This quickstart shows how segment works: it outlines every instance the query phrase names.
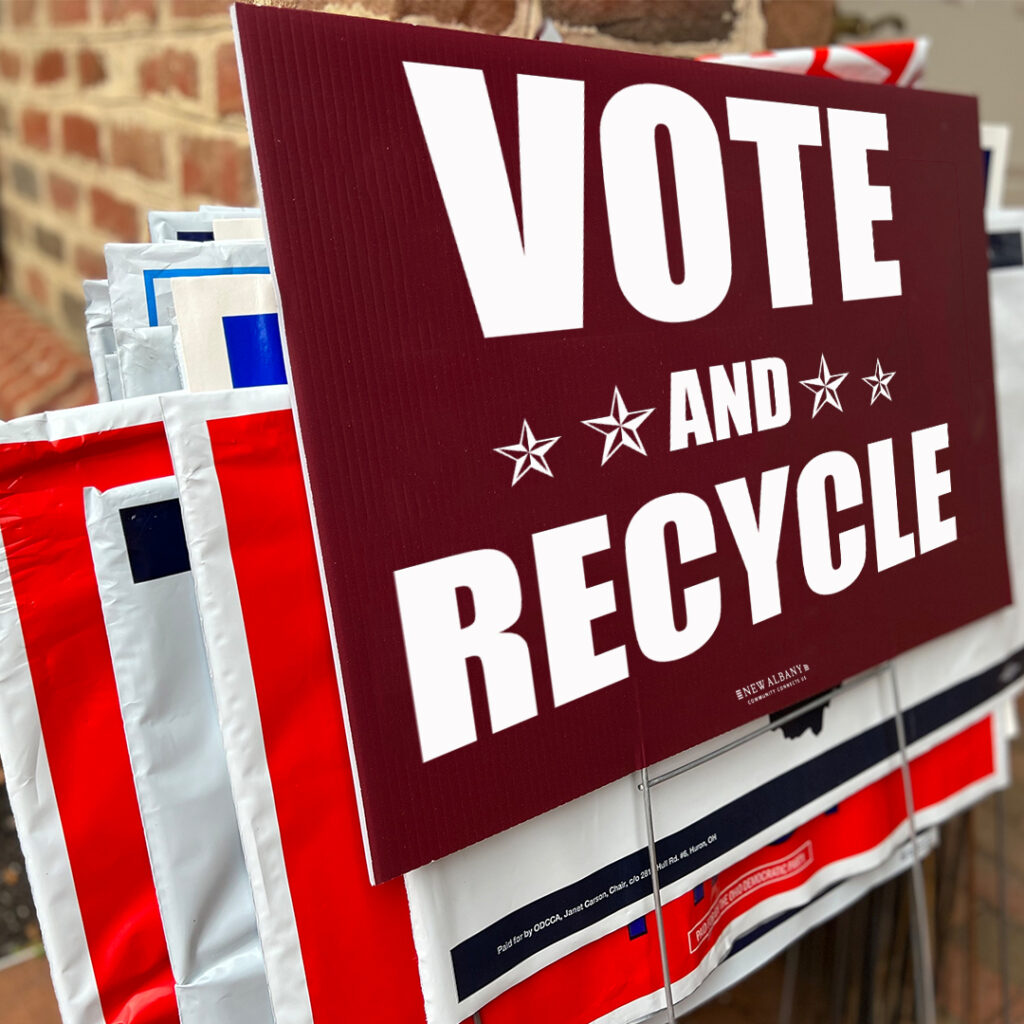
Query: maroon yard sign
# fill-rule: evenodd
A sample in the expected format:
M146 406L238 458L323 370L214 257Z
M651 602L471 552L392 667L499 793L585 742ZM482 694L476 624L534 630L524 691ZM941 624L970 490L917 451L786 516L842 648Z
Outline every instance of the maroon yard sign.
M997 461L976 104L970 99L242 5L236 12L252 126L374 878L381 880L448 853L744 722L798 700L1009 602Z

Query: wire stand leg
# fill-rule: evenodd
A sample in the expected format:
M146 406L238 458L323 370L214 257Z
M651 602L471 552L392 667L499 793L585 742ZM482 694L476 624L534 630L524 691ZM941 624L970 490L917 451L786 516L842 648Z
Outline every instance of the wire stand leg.
M931 955L925 884L917 841L917 827L902 707L899 696L894 666L890 662L889 671L894 708L894 716L901 757L901 771L907 815L912 837L911 894L912 898L910 930L914 963L915 993L915 1013L918 1024L936 1024L934 977Z
M1010 975L1009 950L1009 924L1008 913L1006 847L1005 806L1004 792L1001 790L996 793L994 811L995 817L998 888L998 896L1000 909L999 945L1003 1011L1002 1018L1005 1024L1011 1024Z
M976 921L977 893L975 852L974 809L968 809L967 814L968 847L967 854L967 954L965 960L965 1006L964 1019L967 1024L976 1024L975 1000L976 982L975 972L976 954Z
M782 990L780 997L778 1024L792 1024L797 979L799 966L800 941L799 939L790 945L786 952L785 965Z
M653 817L649 777L645 766L642 770L642 787L643 794L654 907L662 968L663 980L667 1012L667 1020L672 1024L676 1024L677 1019L675 1015L662 906Z
M848 914L844 914L835 920L835 943L832 968L831 1024L842 1024L846 1016L845 1010L847 997L850 938L850 919Z

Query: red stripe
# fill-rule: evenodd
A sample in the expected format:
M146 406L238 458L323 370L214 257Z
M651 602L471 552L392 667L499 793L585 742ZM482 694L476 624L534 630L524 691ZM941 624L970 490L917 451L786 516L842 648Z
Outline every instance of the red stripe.
M892 40L878 43L865 43L853 44L851 48L863 53L889 69L890 74L886 84L896 83L905 70L914 54L917 44L915 40Z
M835 76L825 70L825 64L829 55L829 47L815 47L814 57L811 65L806 72L807 75L814 77L834 78Z
M225 511L291 893L315 1021L378 1019L382 1005L387 1005L389 1018L406 1024L425 1019L404 886L399 878L373 888L368 881L339 693L291 411L284 411L209 422L209 430Z
M0 520L62 827L103 1013L108 1024L171 1024L179 1021L172 976L129 758L85 521L82 487L108 488L170 474L172 469L161 423L60 441L0 446Z

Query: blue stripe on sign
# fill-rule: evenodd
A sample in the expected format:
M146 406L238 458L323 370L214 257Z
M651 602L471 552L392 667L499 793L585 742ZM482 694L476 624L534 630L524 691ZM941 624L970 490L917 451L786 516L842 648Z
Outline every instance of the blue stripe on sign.
M178 230L176 238L180 241L188 241L201 242L214 241L214 235L213 231L196 231Z
M278 317L276 313L230 316L222 317L223 327L233 387L240 388L286 383L287 379L284 365Z
M190 571L190 563L179 501L175 498L162 501L120 509L120 516L133 582L140 583Z
M146 269L143 274L149 326L159 326L158 321L155 290L155 281L159 279L190 277L223 276L231 276L247 274L270 274L269 266L249 267L185 268Z

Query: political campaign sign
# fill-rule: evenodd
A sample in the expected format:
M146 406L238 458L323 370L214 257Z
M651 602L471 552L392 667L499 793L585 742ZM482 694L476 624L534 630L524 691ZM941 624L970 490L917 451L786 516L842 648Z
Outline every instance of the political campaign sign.
M276 1023L299 1024L378 1017L383 993L394 1019L414 1024L425 1017L404 887L399 879L372 888L368 881L347 743L288 389L278 386L162 397L167 436L181 489L182 520L192 558L197 594L238 818L247 824L242 833Z
M711 973L695 992L676 1003L675 1010L678 1018L688 1014L721 995L748 975L778 956L797 940L850 907L867 894L910 868L915 855L923 859L939 845L938 829L919 833L915 841L906 843L878 868L858 874L832 887L798 910L786 912L738 939L727 959Z
M86 520L129 752L183 1024L251 1024L273 1021L249 880L244 863L205 653L175 479L168 477L102 490L88 487L84 494Z
M265 274L183 277L171 282L175 321L178 329L182 376L187 390L194 392L286 383L278 324L277 303L272 280Z
M652 910L651 885L644 873L649 862L637 777L622 780L406 875L423 989L433 1024L451 1024L532 975ZM707 876L718 873L900 767L901 759L888 672L841 689L826 707L761 735L657 787L652 794L663 901L673 900ZM1024 660L1020 653L981 674L927 694L901 686L910 756L917 760L989 716L1011 697ZM655 775L678 766L681 758L654 766ZM712 743L694 749L694 757L711 753ZM977 797L963 792L959 808ZM726 737L731 743L742 738L739 729Z
M265 244L258 240L217 242L177 241L132 244L110 243L103 248L107 265L112 319L115 330L133 327L171 325L175 315L173 284L184 279L230 277L269 274Z
M818 897L846 879L866 883L908 835L901 771L897 769L726 869L711 873L664 907L664 922L674 1001L686 1001L741 942L743 937L788 911L812 904ZM570 1024L626 1024L644 1019L666 1005L654 913L648 913L546 968L482 1008L479 1015L482 1024L506 1024L549 1015ZM910 762L917 802L916 824L920 829L941 822L1008 783L1005 719L994 713ZM789 942L802 933L789 931Z
M108 286L106 280L84 280L83 290L86 301L85 314L86 337L97 391L97 401L102 402L110 401L112 397L107 371L107 358L112 355L116 361L116 344L114 338Z
M890 40L819 47L801 47L740 54L720 54L701 56L698 60L793 74L842 79L857 82L912 87L918 83L926 66L930 43L926 37L912 39Z
M68 1024L256 1024L273 1019L251 892L229 790L228 774L210 687L168 448L156 399L137 399L27 418L0 425L0 747L62 1018Z
M463 847L729 729L834 686L847 677L1008 603L988 323L976 104L971 99L264 8L237 7L235 16L285 342L334 633L371 873L378 882Z

